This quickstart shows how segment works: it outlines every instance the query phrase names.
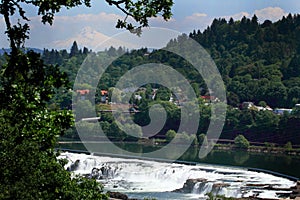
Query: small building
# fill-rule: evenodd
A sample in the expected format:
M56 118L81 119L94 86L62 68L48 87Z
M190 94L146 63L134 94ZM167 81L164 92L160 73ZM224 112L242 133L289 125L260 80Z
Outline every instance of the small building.
M265 107L261 106L257 106L252 102L243 102L240 107L242 109L247 109L261 111L273 111L273 109L268 106Z
M214 97L216 96L205 95L200 97L204 100L204 102L208 103L217 102L219 101L218 98Z
M82 100L86 100L87 97L90 92L91 91L87 89L85 90L76 90L76 92L79 96L81 101Z
M260 106L254 106L256 107L258 111L264 111L268 110L269 111L273 111L273 109L268 106L264 107Z
M286 113L291 114L292 110L293 109L280 108L276 108L276 110L275 108L273 112L276 114L281 115L283 115L286 111Z
M100 94L101 92L101 103L107 103L108 99L108 91L106 90L101 90Z

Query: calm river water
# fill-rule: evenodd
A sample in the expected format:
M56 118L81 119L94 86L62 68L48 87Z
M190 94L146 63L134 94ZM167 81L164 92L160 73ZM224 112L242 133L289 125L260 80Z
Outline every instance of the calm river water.
M237 166L249 168L257 168L267 170L284 174L295 177L300 178L300 158L293 156L272 154L260 153L251 153L243 151L220 151L215 150L209 153L207 157L203 159L199 159L198 154L199 149L195 148L190 148L179 160L183 161L212 164L230 166ZM119 147L126 150L134 152L148 152L157 149L157 147L145 146L138 144L131 144L118 144ZM79 143L69 143L65 144L60 144L59 147L65 149L82 150L86 150L83 144Z

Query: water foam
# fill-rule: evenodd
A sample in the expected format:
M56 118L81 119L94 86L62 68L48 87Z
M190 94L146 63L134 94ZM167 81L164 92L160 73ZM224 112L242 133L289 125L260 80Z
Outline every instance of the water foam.
M190 192L191 198L197 196L202 197L211 191L213 194L224 195L227 197L244 197L255 196L263 198L279 198L275 188L289 188L296 183L287 179L264 173L255 172L240 168L217 166L202 164L194 166L135 159L130 159L88 155L84 154L66 153L61 154L60 158L66 158L69 162L65 167L69 169L73 168L74 174L78 174L94 176L96 174L98 179L104 184L106 189L110 190L114 189L118 191L133 193L153 193L169 192L183 187L184 183L189 179L205 179L205 181L195 183Z

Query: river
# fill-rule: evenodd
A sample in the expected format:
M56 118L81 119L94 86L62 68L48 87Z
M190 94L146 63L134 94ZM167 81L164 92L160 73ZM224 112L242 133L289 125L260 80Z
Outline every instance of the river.
M203 159L199 159L198 155L199 149L195 148L190 148L183 156L178 160L191 162L230 166L236 166L250 168L256 168L261 169L268 170L295 177L300 179L300 158L296 156L264 153L258 153L248 152L240 150L233 151L223 150L214 150L209 153L207 157ZM132 144L134 143L126 144L117 144L123 149L134 152L148 152L157 149L157 147L146 146L139 144ZM83 144L79 143L68 143L66 144L61 144L60 148L80 150L87 151Z
M246 168L260 168L299 177L299 159L287 156L259 154L254 154L241 151L232 152L228 151L212 151L205 159L199 159L197 155L198 149L191 148L179 159L183 161L188 161L190 165L178 163L171 163L137 159L135 158L120 158L108 156L91 155L72 153L63 153L61 156L69 160L67 167L76 173L96 177L99 181L103 183L106 189L112 191L117 191L125 193L131 198L143 199L144 197L155 198L160 200L169 199L194 199L205 198L205 194L212 192L213 194L224 195L228 197L240 197L257 196L263 198L280 198L282 194L286 194L285 189L293 186L295 182L282 177L260 172L250 171ZM146 152L155 149L154 147L145 146L136 144L119 144L120 147L137 152ZM187 180L196 180L188 192L184 193L175 193L170 191L182 188ZM86 150L82 144L74 143L60 145L63 148L79 150Z

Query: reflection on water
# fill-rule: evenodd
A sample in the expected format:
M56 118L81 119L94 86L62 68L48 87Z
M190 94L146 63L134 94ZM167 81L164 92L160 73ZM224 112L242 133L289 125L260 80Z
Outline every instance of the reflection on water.
M215 150L209 153L207 157L199 160L198 155L199 149L197 148L191 147L181 156L179 160L192 162L196 162L214 164L236 166L265 169L300 178L300 161L299 157L284 155L271 154L259 153L251 153L243 151L225 151ZM141 154L149 152L154 151L161 148L161 147L145 145L133 143L120 143L116 145L121 149L132 152ZM79 143L68 143L64 144L60 144L59 148L80 150L87 151L83 144ZM180 150L180 146L175 148L177 149L173 149L168 152L169 154L173 154ZM89 144L89 150L92 145L100 145L98 144ZM105 148L105 144L101 144L104 148ZM122 151L119 152L122 154Z
M242 151L238 152L236 152L234 156L234 160L237 164L241 165L245 163L249 158L250 157L248 152Z

